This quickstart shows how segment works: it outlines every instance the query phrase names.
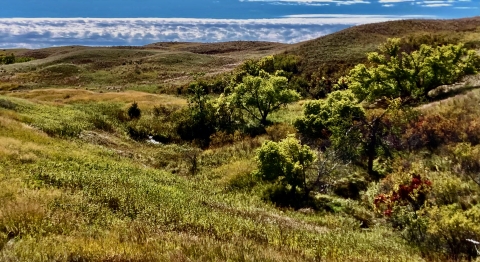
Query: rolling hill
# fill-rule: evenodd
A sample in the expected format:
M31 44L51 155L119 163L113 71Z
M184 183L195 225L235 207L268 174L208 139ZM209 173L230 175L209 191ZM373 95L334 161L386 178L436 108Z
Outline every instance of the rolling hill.
M317 71L321 71L327 74L342 74L345 70L350 68L366 59L365 53L375 51L378 46L388 38L395 37L419 39L423 36L425 41L436 41L457 42L461 41L474 47L480 46L480 17L475 17L471 18L446 20L404 20L362 25L353 27L309 41L297 44L286 52L300 57L302 61L300 67L300 71L304 74L309 75Z
M239 41L220 43L202 43L168 42L154 43L144 46L96 47L74 46L56 47L32 50L26 49L4 50L0 53L13 53L19 57L30 57L36 59L30 62L0 66L0 90L31 89L49 87L79 87L95 90L135 90L162 93L177 93L194 79L193 74L205 72L207 77L214 77L231 71L247 59L257 59L266 55L289 54L299 57L299 73L308 77L313 73L319 73L324 76L337 77L346 73L352 66L365 60L365 53L373 51L389 37L404 37L407 43L414 45L421 43L450 43L462 41L473 47L480 46L480 17L450 20L407 20L370 24L352 27L338 32L305 42L290 45L286 44L266 42Z

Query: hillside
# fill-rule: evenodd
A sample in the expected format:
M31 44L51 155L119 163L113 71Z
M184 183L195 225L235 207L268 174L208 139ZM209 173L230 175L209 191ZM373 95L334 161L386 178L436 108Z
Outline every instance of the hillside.
M310 75L315 72L319 71L325 74L342 74L346 69L350 68L366 59L365 53L375 51L380 44L384 42L387 38L396 37L404 38L417 37L428 36L424 41L428 42L437 40L448 43L463 42L471 46L480 47L480 17L475 17L471 18L446 20L409 20L393 21L356 26L322 37L295 45L296 46L286 52L301 57L300 72L306 75Z
M29 62L0 66L0 90L31 89L42 87L64 87L73 86L98 90L140 90L152 92L177 93L177 88L183 87L193 80L193 73L205 73L209 76L215 76L232 70L247 59L254 59L284 51L287 45L275 43L259 42L238 42L204 44L198 43L158 43L140 47L92 47L78 46L56 47L33 50L24 49L4 50L3 53L13 53L18 57L30 57L36 59Z

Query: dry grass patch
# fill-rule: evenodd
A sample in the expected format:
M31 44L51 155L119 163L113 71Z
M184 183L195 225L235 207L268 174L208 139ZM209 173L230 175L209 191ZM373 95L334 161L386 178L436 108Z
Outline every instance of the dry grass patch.
M183 106L188 103L185 99L170 95L160 94L150 94L136 91L114 92L110 92L102 93L79 89L40 89L28 91L11 93L8 95L34 101L51 102L64 104L68 103L85 102L94 102L127 103L137 102L141 107L152 108L156 105L162 104L163 105L176 105Z

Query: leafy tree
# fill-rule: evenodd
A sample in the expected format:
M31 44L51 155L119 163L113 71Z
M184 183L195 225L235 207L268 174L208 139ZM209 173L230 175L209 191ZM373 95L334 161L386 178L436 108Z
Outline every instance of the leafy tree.
M267 126L267 119L268 115L286 105L299 99L300 95L289 87L287 78L279 75L280 71L273 75L261 70L258 76L247 75L243 79L242 83L234 86L229 97L230 101L245 112L251 117L259 122L263 126Z
M177 128L177 132L183 140L191 141L196 140L204 147L208 146L210 140L210 136L215 132L215 125L216 125L213 105L205 91L200 85L195 85L195 84L190 87L191 94L188 101L189 105L186 114L187 112L186 118L181 121L180 122Z
M297 190L302 190L305 192L308 187L309 177L308 173L310 168L316 160L316 153L307 146L299 144L301 142L291 135L279 142L267 141L257 150L256 159L258 166L257 175L265 181L278 182L286 187L290 187L290 193L293 197L297 194Z
M216 127L217 131L225 132L229 134L233 134L237 130L241 128L245 123L242 111L237 108L223 93L212 103L216 123Z
M426 45L422 45L419 50L410 53L402 52L401 47L401 40L398 38L388 39L388 42L379 47L379 52L373 52L367 54L369 65L363 64L358 64L355 68L350 71L348 78L350 83L349 87L355 94L360 101L365 101L373 102L379 99L384 98L392 99L397 98L410 98L421 99L426 97L429 91L441 85L453 83L465 75L475 73L478 62L478 57L474 50L467 50L463 44L432 47Z
M388 156L391 155L390 149L395 146L396 139L400 132L401 120L405 121L415 114L403 106L401 100L392 100L386 109L381 109L365 112L353 93L349 90L337 91L330 93L325 100L316 100L305 104L304 109L304 116L296 121L295 125L300 132L307 137L315 139L321 139L328 140L329 146L338 152L339 157L345 161L359 161L363 156L366 161L367 170L369 174L375 176L374 165L374 161L381 153Z
M14 64L16 62L16 58L14 54L13 53L8 55L2 56L4 55L0 56L0 64Z
M295 127L304 135L311 138L315 138L328 139L334 148L342 148L341 153L343 159L353 159L359 156L359 146L361 142L362 135L358 127L360 123L366 119L366 115L364 110L358 103L355 97L351 91L335 91L328 95L325 100L316 100L308 102L304 106L304 116L298 119L295 123Z

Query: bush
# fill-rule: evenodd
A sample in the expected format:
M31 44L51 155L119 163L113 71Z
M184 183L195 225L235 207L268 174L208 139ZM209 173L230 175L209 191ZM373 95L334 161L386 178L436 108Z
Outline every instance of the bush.
M255 176L250 173L239 173L232 177L228 182L227 189L230 190L249 190L253 188L258 182L258 180ZM267 197L269 200L273 202L269 197ZM269 194L265 195L266 196Z
M17 106L15 103L5 99L0 99L0 108L8 109L10 110L14 110L18 107Z
M475 206L467 210L462 210L459 206L455 205L429 207L416 212L409 211L404 207L397 207L395 210L395 215L391 218L401 231L401 235L412 245L420 249L425 257L434 259L445 260L457 260L470 259L477 256L474 244L467 241L467 239L472 239L476 240L480 239L480 208Z
M127 113L130 119L139 119L141 116L141 111L136 102L133 102L131 106L128 108Z
M309 178L308 172L316 160L316 153L305 145L301 145L299 140L291 135L279 142L267 141L256 151L256 160L259 168L255 174L263 180L279 184L271 189L269 192L275 199L275 203L280 203L285 200L285 204L291 206L296 206L291 203L296 201L301 191L304 199L309 197L309 190L307 186ZM288 189L288 192L284 191Z
M292 190L291 186L281 183L275 183L268 186L263 192L262 198L264 201L268 201L273 203L279 207L291 207L297 209L301 208L306 206L303 199L299 199L298 195L302 193L296 190Z
M368 184L364 177L357 175L350 175L352 176L345 177L335 182L333 186L333 192L337 195L346 198L355 199L359 199L360 195L361 192L366 190L368 185Z

